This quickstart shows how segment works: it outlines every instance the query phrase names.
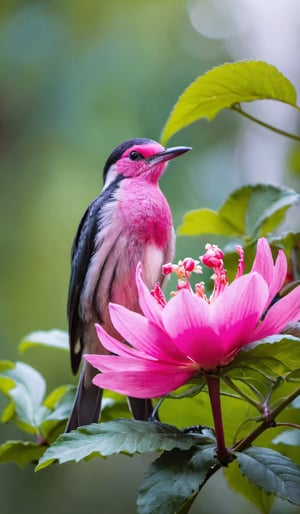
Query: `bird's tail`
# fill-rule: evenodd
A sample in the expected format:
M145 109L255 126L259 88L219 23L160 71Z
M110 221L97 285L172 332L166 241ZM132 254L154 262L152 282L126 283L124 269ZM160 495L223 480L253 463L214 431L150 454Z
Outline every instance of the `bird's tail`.
M152 401L149 399L142 399L130 397L128 397L128 401L130 409L131 412L134 419L146 421L147 420L152 416L153 412L153 408Z
M85 363L81 374L74 402L70 416L66 427L65 432L69 432L81 426L87 425L91 423L97 423L100 417L102 394L103 390L93 384L92 379L97 372L89 363Z

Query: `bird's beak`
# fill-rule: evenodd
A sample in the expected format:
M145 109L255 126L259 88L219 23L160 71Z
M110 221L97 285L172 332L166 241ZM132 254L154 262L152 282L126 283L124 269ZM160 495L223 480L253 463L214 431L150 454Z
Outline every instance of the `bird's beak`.
M156 164L162 162L171 160L191 150L192 150L192 147L179 146L177 147L169 148L162 151L152 156L148 159L151 164Z

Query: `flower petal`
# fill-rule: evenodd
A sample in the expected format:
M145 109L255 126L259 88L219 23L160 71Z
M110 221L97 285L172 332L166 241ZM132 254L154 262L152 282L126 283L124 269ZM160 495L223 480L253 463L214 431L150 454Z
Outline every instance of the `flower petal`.
M125 395L140 398L154 398L164 396L187 382L196 371L187 367L182 369L176 367L172 367L168 364L164 368L155 369L154 365L146 371L124 371L121 373L116 371L99 374L93 379L93 383L99 387L109 389Z
M258 340L273 334L280 333L286 325L290 322L296 321L300 319L300 286L298 286L288 294L273 305L268 311L264 319L257 329L249 335L248 342Z
M183 353L199 364L203 369L211 369L217 366L222 362L224 355L219 335L215 332L214 328L211 324L211 306L203 299L186 290L180 290L175 297L171 299L165 308L163 314L163 320L165 328L172 338L174 343L180 350Z
M216 300L212 308L212 314L211 321L222 342L224 353L230 353L235 347L239 348L243 346L247 339L247 335L254 330L263 313L268 295L268 287L262 276L254 271L233 281Z
M251 271L256 271L264 278L268 285L269 289L269 296L266 304L266 308L268 306L282 287L286 278L287 270L287 261L284 252L280 249L277 256L276 261L274 265L271 249L269 244L265 238L259 238L257 245L257 250L255 259Z
M227 361L227 354L232 355L247 342L248 332L253 331L263 313L268 293L268 287L263 278L258 273L254 272L236 279L217 299L214 304L209 304L204 300L185 290L180 291L166 306L163 313L163 320L166 330L170 335L178 348L204 369L208 370L221 365Z
M117 331L123 336L126 341L139 350L155 358L164 360L186 362L186 356L178 350L167 333L157 325L138 313L131 311L120 305L114 304L110 304L109 308L112 322Z
M153 362L158 368L162 365L155 360L153 361L133 356L128 356L108 355L90 354L86 354L84 357L86 361L96 368L103 372L112 371L118 372L131 371L135 371L142 372L147 371L149 367ZM163 364L161 369L165 369L165 364Z
M209 318L210 314L210 305L202 298L185 289L182 289L170 300L164 309L162 314L163 324L170 337L174 338L184 331L189 328L206 327L204 326L210 327L210 322Z
M256 255L252 266L251 271L252 272L256 271L262 276L269 286L271 285L273 278L274 268L274 264L271 250L268 241L264 238L260 238L258 241Z
M142 268L141 263L139 263L136 270L136 282L138 293L140 307L144 315L150 320L159 325L161 325L161 320L163 308L151 294L149 290L145 284L142 279Z
M134 356L152 359L152 357L139 350L137 350L125 343L117 340L108 334L99 324L95 324L97 335L99 339L102 344L108 351L125 357L129 355L130 356Z
M269 287L269 291L268 306L276 295L281 289L286 279L288 265L287 267L287 260L283 250L279 249L274 268L273 274L273 278Z

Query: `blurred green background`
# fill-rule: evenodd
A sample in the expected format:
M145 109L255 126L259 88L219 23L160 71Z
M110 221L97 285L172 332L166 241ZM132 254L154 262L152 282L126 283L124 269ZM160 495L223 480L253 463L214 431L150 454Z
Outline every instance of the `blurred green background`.
M122 141L134 137L147 137L158 139L167 117L179 94L196 76L223 62L247 58L259 58L274 64L299 87L300 75L298 64L300 4L297 0L136 0L86 0L2 0L0 6L0 235L1 252L0 337L1 359L17 359L19 339L31 330L57 328L66 329L66 299L69 275L69 254L74 234L83 211L101 189L102 167L111 150ZM211 124L202 121L176 135L169 144L193 145L194 151L173 163L160 182L172 208L175 226L179 225L185 211L202 206L218 208L230 191L244 183L261 181L279 183L299 189L299 152L287 141L227 112L222 114ZM115 457L76 465L55 466L35 475L29 466L23 472L13 465L1 465L0 494L3 514L10 514L21 510L23 514L47 513L134 513L136 492L149 457ZM255 513L255 509L227 489L218 475L204 490L192 509L192 513ZM30 350L21 358L34 365L46 376L50 388L65 383L75 383L76 379L71 375L68 356L52 351ZM252 112L290 131L297 131L299 118L287 108L266 102L252 107ZM178 258L188 255L197 257L203 250L198 239L180 238L177 245ZM0 427L0 442L20 436L11 426ZM300 509L277 502L271 513L299 513ZM289 223L300 230L294 210ZM0 406L6 403L1 397Z

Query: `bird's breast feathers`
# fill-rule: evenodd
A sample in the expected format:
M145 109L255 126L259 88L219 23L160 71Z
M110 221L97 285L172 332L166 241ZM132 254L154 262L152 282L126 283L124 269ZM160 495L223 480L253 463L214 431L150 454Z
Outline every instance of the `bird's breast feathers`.
M81 317L87 321L96 309L97 317L105 324L107 313L107 306L110 301L125 305L133 310L138 310L138 302L135 284L135 272L137 263L142 262L144 273L144 279L148 287L152 288L157 281L161 281L161 268L163 263L172 259L174 251L174 234L170 209L164 196L157 187L144 190L138 187L125 190L120 187L116 193L114 201L102 208L99 214L99 230L96 237L94 251L86 277L81 299Z
M169 242L172 231L172 218L170 209L166 199L156 184L143 183L139 181L124 181L118 200L118 205L117 214L126 234L133 237L143 244L153 244L164 251Z

